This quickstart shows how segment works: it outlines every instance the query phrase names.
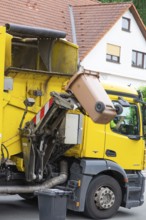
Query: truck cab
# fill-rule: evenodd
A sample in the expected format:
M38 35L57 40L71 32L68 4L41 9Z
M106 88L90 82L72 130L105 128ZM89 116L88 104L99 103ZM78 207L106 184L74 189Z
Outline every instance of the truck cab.
M128 170L143 170L145 165L144 157L143 155L145 147L144 134L144 125L143 120L142 105L139 99L139 102L138 100L139 95L134 88L124 86L120 87L113 84L103 84L104 87L114 104L115 105L121 103L123 110L123 112L115 117L114 120L109 123L104 125L98 124L94 124L88 116L84 117L83 127L82 144L78 145L69 151L68 155L72 154L77 157L95 158L99 158L106 159L113 161L120 165L123 169ZM116 127L116 126L120 121L120 126ZM115 127L112 127L114 123Z
M145 184L144 183L145 179L142 174L141 171L146 168L145 145L144 120L145 110L145 106L139 93L134 88L126 86L119 86L112 84L108 84L102 83L106 91L115 105L118 104L122 105L123 112L115 117L111 122L104 125L100 124L94 124L88 116L83 117L82 130L82 141L65 154L69 157L74 157L79 159L72 166L71 173L72 173L71 177L75 178L75 171L77 177L77 166L79 171L78 176L84 186L80 188L79 192L81 205L78 209L80 210L85 209L90 217L97 216L101 218L108 216L110 216L112 208L111 204L112 202L112 193L115 189L111 192L108 190L113 188L106 181L110 181L109 177L111 177L118 182L122 190L122 197L118 198L117 203L121 200L121 206L128 208L136 207L143 204L144 200L143 196ZM100 196L101 201L106 198L111 198L109 205L109 209L105 206L101 204L97 198L99 194L104 195L106 194L103 190L107 188L107 196ZM103 189L101 190L99 186L102 185ZM69 208L74 209L71 204ZM94 191L93 186L97 189ZM82 201L86 201L83 205ZM83 187L85 191L82 191ZM92 203L94 199L94 205ZM120 189L119 194L120 196Z
M109 123L106 127L106 135L105 150L105 154L104 158L106 159L110 159L111 158L122 167L126 170L143 170L145 167L144 153L145 148L144 125L143 118L142 105L139 101L138 103L138 98L139 94L133 89L129 87L125 88L121 88L121 93L120 95L120 91L118 95L118 90L112 92L111 89L107 90L113 101L116 102L120 101L120 97L122 97L125 101L129 103L129 105L123 104L123 113L120 115L115 117L115 123L117 123L122 119L120 125L118 129L112 128L110 124Z

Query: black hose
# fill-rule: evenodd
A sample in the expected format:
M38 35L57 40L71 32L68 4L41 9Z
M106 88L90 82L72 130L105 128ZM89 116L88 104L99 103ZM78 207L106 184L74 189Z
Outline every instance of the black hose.
M65 161L61 161L60 166L60 175L51 179L47 180L41 184L35 185L22 186L18 185L14 186L0 186L0 193L7 194L12 194L29 193L35 193L33 192L38 191L46 189L52 188L60 184L62 184L66 182L68 177L68 169L67 162Z
M15 36L30 38L64 38L66 37L66 33L62 31L50 29L37 27L33 27L24 25L19 25L10 23L10 25L8 22L6 25L5 23L7 33L11 34Z
M1 149L3 158L4 158L4 154L3 149L4 148L7 154L7 156L5 160L5 163L9 158L9 153L7 148L4 144L0 145L3 147Z

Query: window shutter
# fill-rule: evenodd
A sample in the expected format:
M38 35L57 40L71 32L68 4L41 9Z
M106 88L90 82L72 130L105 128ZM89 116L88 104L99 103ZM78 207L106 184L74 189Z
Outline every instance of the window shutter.
M120 49L122 49L118 46L110 44L107 44L107 52L105 53L115 56L120 57Z

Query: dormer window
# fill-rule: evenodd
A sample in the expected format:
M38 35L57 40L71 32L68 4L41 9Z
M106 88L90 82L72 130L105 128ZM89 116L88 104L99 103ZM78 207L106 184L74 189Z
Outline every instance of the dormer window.
M130 32L130 21L132 21L128 18L124 17L122 17L122 29L123 31L127 31Z

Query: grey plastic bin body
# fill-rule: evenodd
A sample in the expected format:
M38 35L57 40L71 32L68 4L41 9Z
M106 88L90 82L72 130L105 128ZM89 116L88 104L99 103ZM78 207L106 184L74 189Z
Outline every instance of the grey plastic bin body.
M116 116L116 110L112 102L107 94L99 81L99 74L96 72L86 71L82 71L84 72L79 72L74 75L71 79L66 87L66 91L71 91L75 96L84 109L95 123L107 124L108 123ZM103 108L100 112L97 108L101 103Z
M39 216L39 219L42 220L65 220L66 218L67 200L67 192L63 191L64 190L54 189L47 189L49 190L41 191L40 191L36 193L38 196Z

